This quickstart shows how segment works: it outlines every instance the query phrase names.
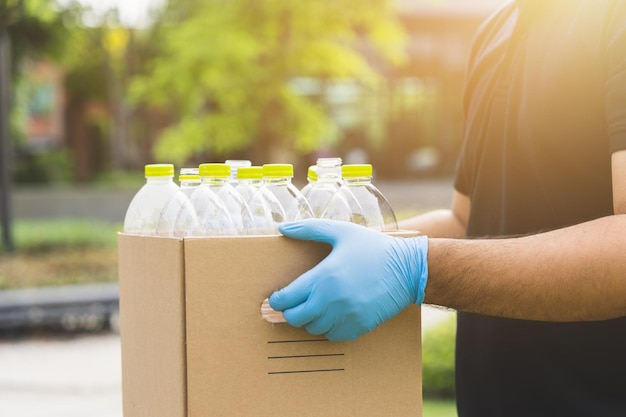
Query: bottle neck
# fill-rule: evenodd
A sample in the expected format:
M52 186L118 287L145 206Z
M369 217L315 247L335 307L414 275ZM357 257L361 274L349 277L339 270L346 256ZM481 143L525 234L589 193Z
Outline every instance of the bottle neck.
M265 177L263 180L266 184L271 185L286 185L291 183L291 177Z
M195 187L201 184L201 181L199 180L183 180L181 181L180 182L180 187L183 188L188 188Z
M223 185L228 183L229 178L219 177L201 177L201 184L216 185Z
M317 167L317 181L340 181L342 173L341 170L341 166L334 167Z
M338 182L341 180L342 170L341 166L342 164L342 158L318 158L316 165L316 170L318 181L331 182Z
M150 184L166 184L172 182L173 182L173 176L150 176L146 177L146 182Z
M254 178L247 178L245 179L239 179L238 182L243 185L246 185L256 187L260 186L263 182L263 180L262 179Z
M371 181L372 177L364 176L360 176L358 177L344 177L343 182L348 185L358 185L371 184Z

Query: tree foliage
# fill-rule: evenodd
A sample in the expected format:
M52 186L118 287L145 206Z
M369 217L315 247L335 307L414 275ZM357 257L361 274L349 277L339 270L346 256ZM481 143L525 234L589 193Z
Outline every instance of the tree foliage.
M68 101L72 106L84 109L87 103L106 105L107 114L99 113L84 115L82 123L95 127L106 140L107 149L99 156L106 166L113 169L126 169L145 162L139 150L140 139L133 134L133 127L141 125L142 121L133 113L128 104L128 98L125 93L130 79L143 64L146 54L151 54L152 48L148 42L135 42L134 38L138 32L135 28L125 27L120 20L118 10L110 9L103 13L93 14L90 8L85 8L82 20L89 22L89 25L83 24L75 26L65 41L69 52L63 61L65 76L65 84ZM82 135L78 140L87 140Z
M455 348L456 326L456 316L453 316L424 332L422 354L422 366L423 396L429 398L446 398L453 399L455 396Z
M6 30L11 40L12 62L15 75L24 57L30 55L46 56L58 58L64 53L64 40L68 33L69 27L76 16L73 8L59 9L52 0L3 0L0 4L0 30Z
M175 122L162 132L156 148L157 155L179 163L197 154L233 152L254 145L258 150L287 145L299 152L312 151L322 141L337 138L339 131L327 114L323 99L298 92L293 81L298 78L312 78L324 81L343 79L357 80L366 88L374 88L379 75L371 63L371 57L395 64L402 59L404 34L394 19L387 0L364 0L357 3L350 0L170 0L150 35L152 42L159 46L144 75L133 78L130 94L135 101L149 103L167 111Z

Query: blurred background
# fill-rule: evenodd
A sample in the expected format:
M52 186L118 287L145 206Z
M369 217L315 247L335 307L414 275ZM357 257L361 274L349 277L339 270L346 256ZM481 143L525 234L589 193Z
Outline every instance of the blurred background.
M305 185L307 168L320 156L341 156L345 163L372 163L376 182L400 217L448 205L453 171L461 140L463 84L471 42L478 25L506 0L229 0L0 0L0 227L3 232L0 253L0 370L0 407L6 416L97 416L93 408L104 410L102 416L121 416L119 346L117 330L117 239L127 204L143 182L143 165L156 162L173 163L178 167L246 158L255 163L294 163L296 185ZM424 367L425 416L453 416L453 316L447 312L425 310ZM47 397L46 409L33 405Z

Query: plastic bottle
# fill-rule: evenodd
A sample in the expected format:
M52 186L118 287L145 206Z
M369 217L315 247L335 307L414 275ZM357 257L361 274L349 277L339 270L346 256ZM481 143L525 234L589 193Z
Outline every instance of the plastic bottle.
M305 196L310 205L315 217L321 217L328 203L342 184L341 158L318 158L316 165L317 180Z
M250 198L263 184L263 170L262 166L252 166L248 167L239 167L237 170L235 188L246 202L248 202Z
M194 191L191 196L190 200L196 212L198 219L198 225L190 234L196 236L222 236L237 235L237 230L233 223L227 207L211 186L201 183Z
M221 199L226 208L234 226L236 235L241 235L256 234L256 230L253 219L247 204L242 197L229 182L230 174L230 167L224 163L207 163L199 165L199 173L201 180L201 185L198 189L192 196L192 202L198 190L203 189L210 189Z
M181 190L189 197L201 183L200 178L198 172L198 168L181 168L179 176L179 185Z
M249 167L239 167L237 171L237 183L235 189L242 197L249 207L255 226L257 234L277 234L278 232L275 222L273 220L273 213L278 211L280 218L284 218L284 212L275 196L263 187L263 168L260 166L253 166Z
M225 163L230 167L230 171L229 182L231 185L235 186L238 180L237 177L238 168L243 167L248 167L252 166L251 161L249 160L226 160Z
M301 193L306 197L307 197L308 193L315 183L316 183L317 179L317 167L316 165L312 165L308 167L307 174L307 184L301 189Z
M175 167L171 164L149 164L144 167L146 183L133 198L126 212L123 230L128 233L143 235L174 236L184 236L197 225L197 217L189 199L173 181Z
M372 166L368 164L358 164L353 165L343 165L342 170L343 184L329 202L322 216L324 218L354 222L381 231L398 231L397 221L392 208L382 193L372 183Z
M289 164L265 164L263 167L263 177L264 183L262 187L272 193L280 203L281 206L284 211L284 215L281 219L281 213L273 213L275 223L281 223L287 221L294 221L313 217L312 210L306 199L298 189L292 182L293 174L293 165Z

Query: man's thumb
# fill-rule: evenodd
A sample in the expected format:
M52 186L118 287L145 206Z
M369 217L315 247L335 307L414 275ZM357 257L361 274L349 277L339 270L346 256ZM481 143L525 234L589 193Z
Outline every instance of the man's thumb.
M342 221L319 219L307 219L301 221L285 223L279 225L279 231L284 235L290 238L305 240L309 240L326 243L333 245L336 241L338 237L348 232L347 228L357 225Z

